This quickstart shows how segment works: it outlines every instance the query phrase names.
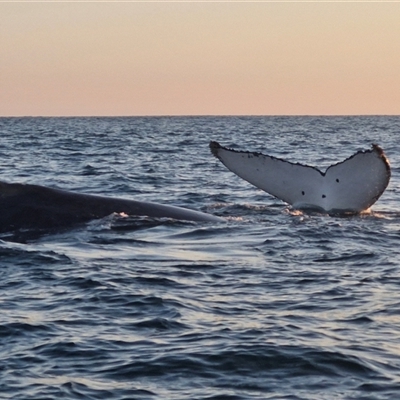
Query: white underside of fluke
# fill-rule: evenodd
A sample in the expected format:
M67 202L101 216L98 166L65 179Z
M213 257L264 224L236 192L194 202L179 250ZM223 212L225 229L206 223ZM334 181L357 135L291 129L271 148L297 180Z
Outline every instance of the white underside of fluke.
M227 168L248 182L298 209L316 209L331 213L341 213L345 212L358 213L367 209L376 202L388 185L390 178L390 164L379 146L373 144L372 149L358 152L344 161L328 167L325 173L314 167L290 162L277 158L259 153L237 151L223 147L216 142L210 142L211 151Z

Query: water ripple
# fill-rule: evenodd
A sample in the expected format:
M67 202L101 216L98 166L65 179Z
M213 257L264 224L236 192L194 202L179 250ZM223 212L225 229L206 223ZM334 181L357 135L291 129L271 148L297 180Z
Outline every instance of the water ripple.
M214 400L295 399L396 399L400 390L399 333L400 327L399 263L400 211L398 204L399 170L398 117L145 117L141 118L0 118L2 179L48 185L90 193L160 202L214 213L225 217L226 222L213 224L114 215L66 230L47 232L17 232L2 234L0 242L0 359L0 397L6 399L210 399ZM344 218L297 212L229 173L209 153L208 140L218 140L228 146L256 151L324 167L374 142L386 148L393 170L390 186L369 214Z

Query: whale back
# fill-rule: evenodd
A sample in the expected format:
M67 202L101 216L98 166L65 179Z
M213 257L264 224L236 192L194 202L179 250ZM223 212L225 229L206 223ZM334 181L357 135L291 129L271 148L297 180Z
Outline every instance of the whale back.
M156 203L78 193L36 185L4 182L0 181L0 233L25 229L55 229L85 222L95 219L102 218L114 213L122 213L132 216L145 216L155 218L170 218L179 220L211 222L221 222L222 218L209 214L189 209Z
M291 162L271 156L253 152L238 151L224 147L215 142L211 142L210 147L212 152L226 167L237 175L255 186L293 206L300 209L309 208L319 209L328 212L360 212L367 209L376 202L388 185L390 178L390 168L389 163L380 147L374 144L370 150L358 152L342 162L331 166L324 172L314 167Z

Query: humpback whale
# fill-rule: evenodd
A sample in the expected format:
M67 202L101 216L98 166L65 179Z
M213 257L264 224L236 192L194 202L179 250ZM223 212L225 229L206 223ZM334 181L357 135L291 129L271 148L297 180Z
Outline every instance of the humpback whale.
M355 214L369 209L380 197L388 185L391 174L389 162L381 148L377 145L373 144L371 149L358 152L341 162L330 166L323 172L316 167L294 163L275 157L256 152L239 151L221 146L218 142L210 141L210 148L213 155L217 158L231 171L248 182L297 209L311 209L332 214Z
M78 193L31 184L9 183L0 181L0 233L12 231L33 229L40 230L47 230L67 227L75 224L84 223L94 219L102 218L114 213L123 213L134 216L145 216L159 218L165 217L179 220L213 222L224 221L221 217L183 208L155 203L138 201Z

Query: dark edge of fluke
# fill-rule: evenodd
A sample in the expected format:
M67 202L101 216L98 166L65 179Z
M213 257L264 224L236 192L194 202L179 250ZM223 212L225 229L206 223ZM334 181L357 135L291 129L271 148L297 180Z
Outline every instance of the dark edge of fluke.
M223 147L217 142L215 141L210 141L209 146L210 149L213 156L217 158L219 158L218 155L218 150Z
M297 162L295 163L278 157L267 155L263 153L259 152L245 151L238 150L231 148L225 147L221 145L215 141L210 141L209 145L212 155L217 158L220 159L218 152L221 149L234 152L236 153L249 154L256 156L267 156L273 159L278 160L294 165L298 165L314 169L319 172L323 176L325 176L327 170L330 168L343 163L360 154L364 153L371 153L376 152L379 156L384 162L387 172L389 180L391 176L391 170L389 161L386 156L382 148L378 145L374 143L371 145L371 149L365 150L360 150L344 160L337 163L331 165L323 172L317 167L310 165L304 164Z

